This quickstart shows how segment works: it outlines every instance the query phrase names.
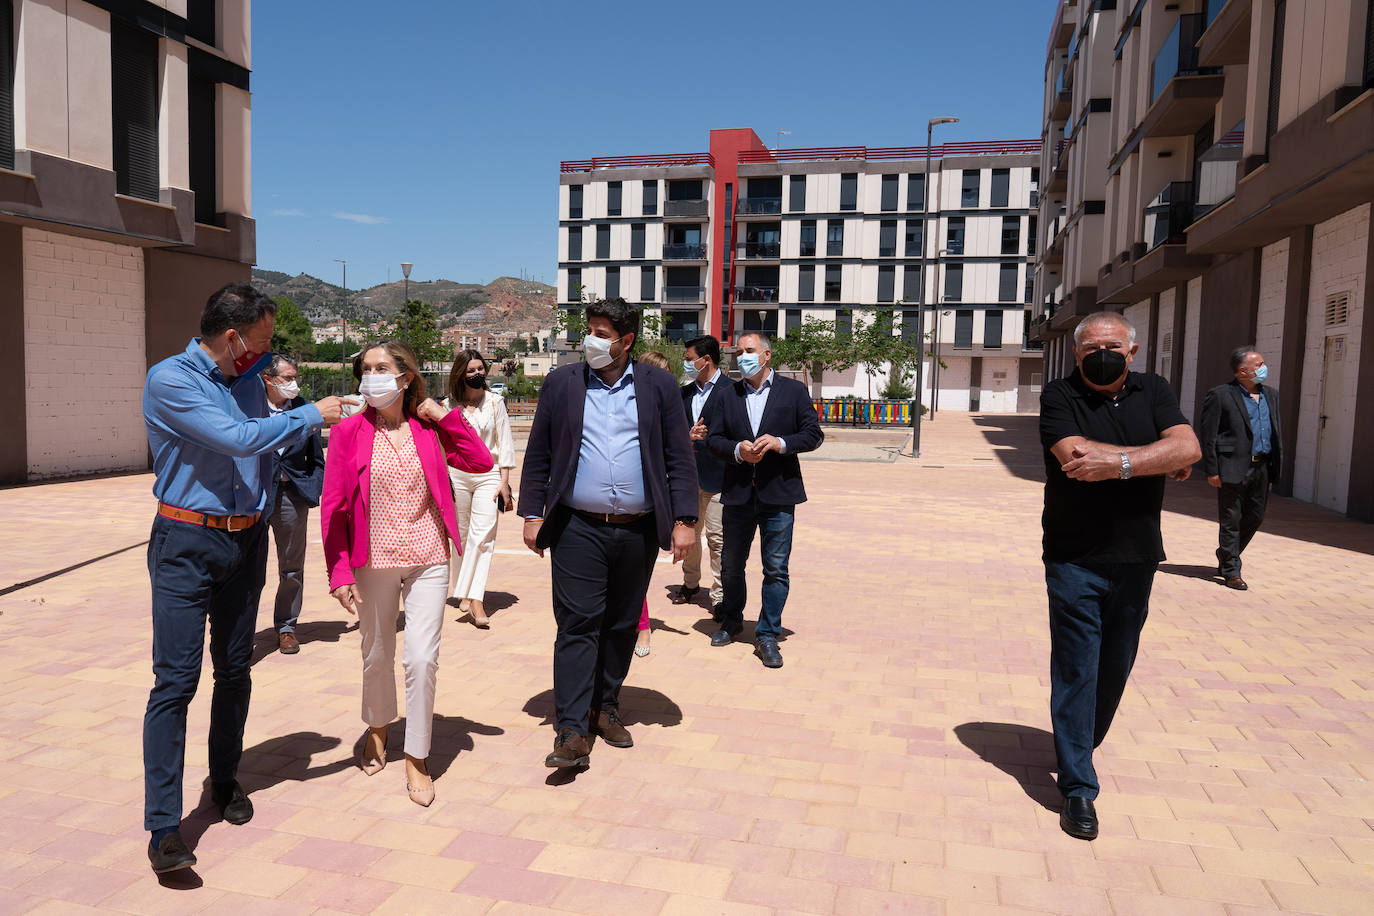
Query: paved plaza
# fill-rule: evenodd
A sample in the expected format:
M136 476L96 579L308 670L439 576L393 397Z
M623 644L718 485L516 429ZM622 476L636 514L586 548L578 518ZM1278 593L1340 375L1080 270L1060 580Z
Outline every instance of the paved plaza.
M493 626L484 633L448 614L441 657L432 769L438 800L422 810L404 794L400 727L393 727L388 768L370 779L357 769L361 666L355 624L327 594L315 519L298 656L278 655L270 618L275 567L269 567L241 777L257 808L250 825L225 825L204 796L209 670L190 712L184 832L201 864L160 881L149 871L142 820L141 721L152 677L145 542L153 512L150 474L2 489L0 496L0 913L584 913L591 914L944 913L1371 913L1374 903L1374 529L1279 497L1244 560L1250 592L1231 592L1214 581L1215 499L1202 479L1169 485L1164 523L1166 549L1135 674L1099 759L1101 838L1088 844L1059 831L1048 713L1048 638L1039 526L1043 474L1034 417L944 414L924 428L921 459L895 456L901 433L841 429L803 466L811 501L799 508L782 670L763 670L746 643L711 649L707 609L669 604L680 571L661 560L650 590L653 654L635 661L621 701L636 747L593 746L590 769L570 778L541 764L550 747L552 619L548 562L523 549L518 526L504 519L488 597ZM758 608L756 565L746 618Z

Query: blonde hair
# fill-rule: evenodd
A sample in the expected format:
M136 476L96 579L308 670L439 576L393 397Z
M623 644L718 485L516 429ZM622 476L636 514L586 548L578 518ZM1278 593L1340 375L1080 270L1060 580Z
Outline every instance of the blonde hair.
M405 390L403 397L403 414L407 417L417 417L416 408L427 396L426 382L420 372L418 362L413 350L404 341L390 340L383 340L365 345L356 356L353 363L353 371L356 381L361 382L363 360L371 350L379 348L385 349L396 363L399 370L412 375L412 380Z
M638 361L670 372L670 362L664 354L658 351L649 351L642 354L637 357Z

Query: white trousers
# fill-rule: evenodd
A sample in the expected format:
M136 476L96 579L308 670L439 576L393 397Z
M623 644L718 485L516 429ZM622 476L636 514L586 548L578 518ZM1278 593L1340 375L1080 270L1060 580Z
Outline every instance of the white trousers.
M451 555L450 561L452 584L451 597L458 600L468 599L483 600L492 559L495 550L498 513L495 497L500 487L500 473L496 469L480 474L471 474L450 467L450 478L453 484L456 518L461 537L462 555Z
M405 676L406 712L405 754L421 760L429 756L439 651L447 585L448 564L382 569L362 568L354 571L361 597L358 613L363 663L362 718L367 727L381 728L397 717L397 695L395 671L396 625L402 600L406 617L403 662Z

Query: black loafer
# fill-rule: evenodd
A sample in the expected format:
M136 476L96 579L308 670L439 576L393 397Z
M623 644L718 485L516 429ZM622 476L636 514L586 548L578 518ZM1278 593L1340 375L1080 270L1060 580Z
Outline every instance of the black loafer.
M187 846L179 833L173 832L164 837L156 848L150 840L148 848L148 856L154 873L161 874L191 867L198 861L195 856Z
M1060 818L1060 825L1062 830L1069 835L1084 840L1093 840L1098 836L1099 828L1093 800L1085 797L1070 797L1065 799Z
M211 796L214 803L219 809L222 817L226 822L236 825L246 824L253 818L254 810L251 801L238 782L234 780L231 791L223 795L212 787Z
M763 665L768 668L779 668L783 666L783 658L778 648L776 639L764 637L757 640L754 651L755 655L760 658Z
M731 630L723 626L713 634L710 641L711 646L716 647L723 647L731 644L742 629L742 627Z

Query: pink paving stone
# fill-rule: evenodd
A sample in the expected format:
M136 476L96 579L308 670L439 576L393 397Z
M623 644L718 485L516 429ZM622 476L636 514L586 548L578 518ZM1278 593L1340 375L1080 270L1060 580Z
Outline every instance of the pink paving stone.
M63 863L57 859L7 852L0 854L0 888L12 889L59 866Z
M394 894L399 885L391 882L352 875L331 874L322 872L308 874L282 894L282 900L328 908L343 912L364 914L373 912L382 903Z
M550 905L568 882L568 878L501 865L484 864L476 867L455 889L459 893L537 905Z
M609 830L600 844L605 848L614 849L646 855L682 859L688 859L698 839L693 834L644 827L618 826Z
M568 878L565 886L559 890L552 903L556 909L596 916L613 913L635 914L657 912L668 898L668 894L660 890L595 881L579 878Z
M131 874L73 863L65 863L60 868L60 872L39 874L16 887L19 892L50 897L76 904L94 905L140 879ZM60 875L60 880L54 880L55 875Z
M444 856L474 862L485 863L515 868L525 868L546 847L547 843L504 836L465 831L440 853Z
M940 916L946 912L946 902L938 898L916 896L889 891L879 891L867 888L848 886L840 886L837 891L834 912L838 914L903 914L907 916Z
M289 851L275 860L280 863L348 875L360 875L372 864L384 856L388 850L367 845L310 837L306 837Z
M797 850L794 854L789 873L795 877L820 881L831 884L865 887L877 890L888 890L891 884L892 864L867 858L816 852L808 850Z
M764 821L760 820L750 833L749 842L766 845L784 846L791 848L837 853L843 852L845 841L845 832L832 828L777 821Z
M703 864L724 866L736 871L748 871L760 874L786 875L789 870L795 851L785 847L702 838L692 856L692 861Z
M735 875L725 895L726 900L749 903L805 913L827 914L832 913L838 890L835 884L795 878L783 881L772 877L741 872Z

